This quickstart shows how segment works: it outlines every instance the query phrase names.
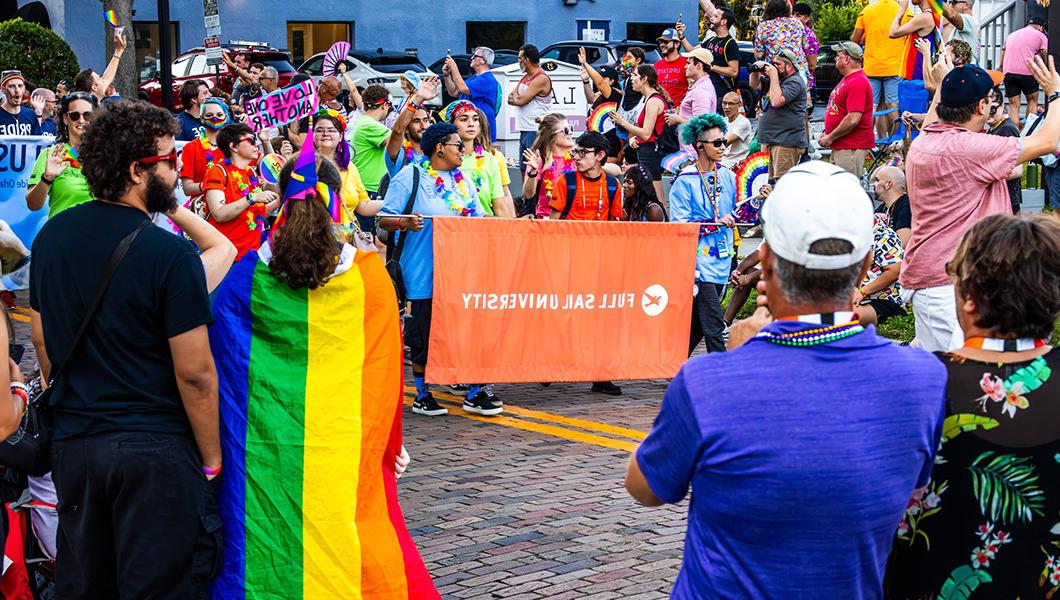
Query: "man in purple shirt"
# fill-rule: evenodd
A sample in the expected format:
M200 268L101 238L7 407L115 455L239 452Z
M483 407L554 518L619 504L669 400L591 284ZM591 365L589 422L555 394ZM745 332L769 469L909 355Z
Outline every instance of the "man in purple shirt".
M729 351L692 357L669 385L653 428L631 459L625 487L635 499L648 506L679 502L692 490L682 568L673 589L672 598L839 598L851 600L882 597L884 571L896 529L913 490L927 483L938 445L944 409L946 370L939 361L922 350L897 346L858 324L852 312L852 293L872 262L872 206L856 177L831 164L812 162L789 169L763 207L762 286L767 307L732 328Z

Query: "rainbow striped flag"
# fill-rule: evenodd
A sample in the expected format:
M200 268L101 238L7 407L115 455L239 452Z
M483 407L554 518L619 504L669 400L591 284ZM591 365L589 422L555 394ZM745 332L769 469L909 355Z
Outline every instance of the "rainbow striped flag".
M218 373L224 468L219 499L225 538L223 570L214 585L213 598L220 600L429 599L440 598L405 525L397 497L394 463L401 446L401 416L403 397L402 347L395 293L379 255L356 250L351 267L314 290L296 290L272 276L266 263L253 251L237 263L216 293L210 338Z

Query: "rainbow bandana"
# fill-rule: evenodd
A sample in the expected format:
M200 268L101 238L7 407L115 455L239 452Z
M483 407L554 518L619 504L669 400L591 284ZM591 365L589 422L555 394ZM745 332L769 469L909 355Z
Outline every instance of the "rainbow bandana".
M342 265L350 267L315 290L295 289L275 277L256 251L236 263L214 295L215 322L208 328L219 380L219 407L224 470L218 501L224 528L223 566L211 592L215 600L308 600L331 599L386 600L437 600L439 596L407 529L398 500L394 471L395 457L400 452L403 387L401 364L402 343L393 286L377 252L356 251L346 260L347 247Z
M307 135L297 159L284 195L284 202L282 206L272 229L272 234L279 230L286 221L286 204L291 201L317 198L326 204L333 221L337 223L341 223L342 211L342 203L337 193L318 179L317 170L316 154L312 135Z
M443 112L443 117L444 121L453 124L456 118L465 113L473 113L477 114L477 109L473 103L467 100L457 100L448 105Z

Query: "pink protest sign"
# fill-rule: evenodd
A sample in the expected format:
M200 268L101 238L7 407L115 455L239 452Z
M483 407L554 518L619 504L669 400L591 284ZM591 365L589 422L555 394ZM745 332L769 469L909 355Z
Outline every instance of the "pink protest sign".
M311 79L295 85L286 87L262 97L245 102L244 107L247 117L247 123L255 132L284 125L312 114L317 110L318 102L315 82Z

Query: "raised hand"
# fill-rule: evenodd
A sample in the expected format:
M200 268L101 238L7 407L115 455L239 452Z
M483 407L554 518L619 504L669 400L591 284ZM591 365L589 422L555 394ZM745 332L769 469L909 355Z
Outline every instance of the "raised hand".
M539 172L542 165L542 158L539 152L533 148L529 148L524 151L523 155L524 161L530 170L537 172Z
M117 27L114 34L114 53L118 55L122 54L127 46L127 42L122 32L120 32Z
M69 163L65 159L66 148L61 144L57 144L49 152L44 172L44 176L51 180L53 180L60 175L69 167Z
M1027 62L1031 73L1046 93L1047 96L1053 93L1060 91L1060 75L1057 71L1055 65L1054 57L1050 55L1048 58L1048 63L1044 62L1040 56L1037 55Z
M440 92L440 79L436 76L428 76L423 79L420 86L417 90L416 95L423 101L428 101L438 96Z

